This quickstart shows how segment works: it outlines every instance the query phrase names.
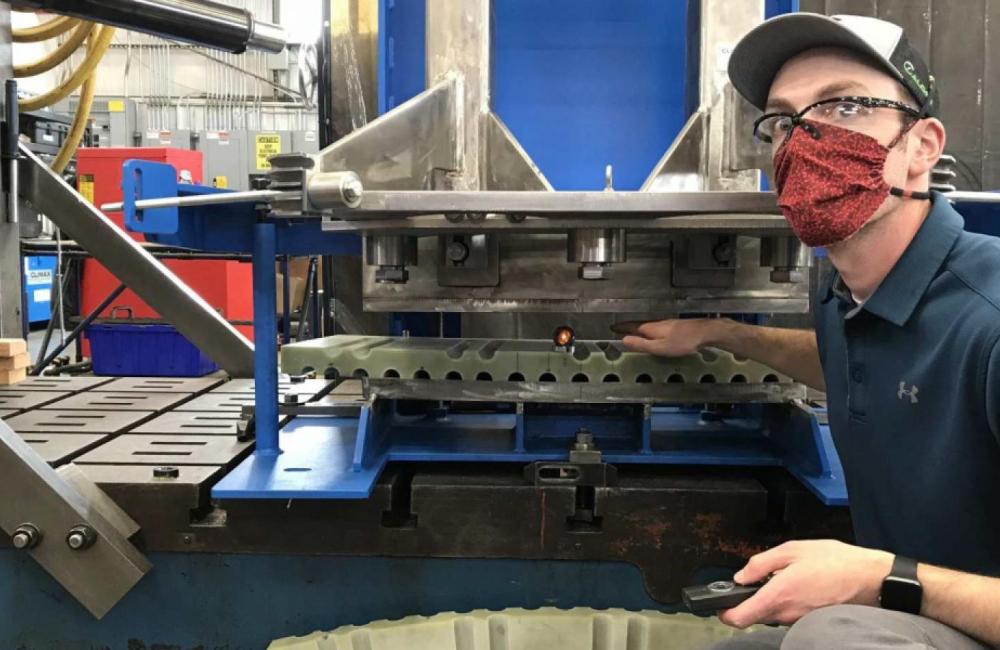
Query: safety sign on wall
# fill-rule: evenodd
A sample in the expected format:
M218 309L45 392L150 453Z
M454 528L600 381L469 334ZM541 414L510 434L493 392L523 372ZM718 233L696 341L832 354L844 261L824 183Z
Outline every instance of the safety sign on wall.
M270 169L271 166L268 160L271 156L281 153L281 136L278 134L257 134L255 138L256 166L257 170L263 170Z

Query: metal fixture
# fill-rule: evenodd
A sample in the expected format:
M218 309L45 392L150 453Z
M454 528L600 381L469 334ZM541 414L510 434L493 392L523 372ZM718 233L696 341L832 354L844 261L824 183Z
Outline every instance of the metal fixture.
M567 239L567 253L569 262L579 262L578 277L587 280L606 280L612 277L612 264L626 261L626 231L622 229L602 228L604 229L579 229L569 231Z
M168 466L159 466L153 468L152 473L154 478L159 479L174 479L180 477L180 472L178 467Z
M96 542L97 536L93 528L85 524L80 524L71 528L68 532L66 538L66 543L69 548L75 551L79 551L88 549Z
M416 238L398 235L375 235L365 237L365 260L367 265L377 267L375 273L376 283L403 284L407 282L409 278L408 266L417 264L418 256Z
M287 41L286 33L279 25L259 20L246 10L208 0L19 0L18 6L78 17L170 39L241 54L248 48L277 53L283 50Z
M812 263L812 250L795 237L762 237L760 245L760 266L765 267L772 267L770 274L771 281L777 283L800 283L808 279L808 271Z
M28 523L24 523L17 527L11 537L11 542L14 547L20 550L28 550L33 548L42 540L42 533L34 524Z
M569 453L569 463L597 463L601 462L602 455L594 440L594 435L585 427L581 427L576 434L575 441Z

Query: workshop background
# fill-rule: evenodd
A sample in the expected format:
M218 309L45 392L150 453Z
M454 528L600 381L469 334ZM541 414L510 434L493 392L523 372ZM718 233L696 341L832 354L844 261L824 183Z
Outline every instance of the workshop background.
M824 396L747 360L710 352L673 363L623 354L607 327L632 318L727 314L754 323L808 326L810 296L829 266L824 258L793 241L765 191L761 151L749 140L753 112L724 83L730 45L756 21L795 10L877 16L901 24L939 81L949 154L934 175L937 190L991 191L1000 187L1000 0L224 0L223 4L285 29L281 41L265 30L241 54L118 28L88 83L47 107L21 113L18 221L0 219L0 339L27 340L25 351L0 349L0 436L22 457L38 454L32 472L14 463L0 446L0 500L24 505L64 480L109 510L100 511L121 533L128 570L102 572L92 566L86 580L41 550L57 536L40 535L0 508L0 648L125 649L265 648L271 640L420 614L528 608L682 611L680 588L730 576L746 556L788 538L851 537L847 495L825 417ZM621 195L603 198L635 231L616 227L605 215L554 214L554 225L516 231L525 217L513 208L435 217L430 211L381 213L363 201L369 191L409 201L408 190L553 190ZM445 107L468 119L456 106L441 69L456 65L469 79L486 69L485 141L471 145L481 176L439 165L449 147L419 147L447 130L436 119ZM14 69L64 49L73 32L28 42L11 37L52 19L0 4L0 69L11 80ZM308 195L308 179L325 178L332 207L306 211L301 197L269 206L279 217L259 208L274 195L225 206L136 207L135 201L293 188ZM654 231L642 221L644 192L731 190L736 199ZM83 46L47 71L17 79L22 103L69 82L88 58ZM368 230L346 215L355 178L321 175L356 169L364 186L360 208L385 231ZM91 103L83 141L61 170L50 172L74 130L74 116ZM961 207L970 229L999 233L993 208L981 202ZM105 247L101 212L137 244ZM488 49L428 32L443 28L488 39ZM146 258L159 260L187 287L151 277ZM730 634L711 619L684 619L698 634ZM463 24L455 7L469 7L479 22ZM651 645L650 623L628 623ZM395 128L363 131L384 114ZM193 29L189 39L211 42L211 30ZM94 543L85 527L75 531L82 548ZM406 185L419 170L433 187ZM550 341L556 324L572 335Z

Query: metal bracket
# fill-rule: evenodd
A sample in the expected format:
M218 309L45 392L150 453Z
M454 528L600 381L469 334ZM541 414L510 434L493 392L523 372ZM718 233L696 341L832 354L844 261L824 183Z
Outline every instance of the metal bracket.
M80 473L68 469L63 477L52 468L4 423L0 421L0 473L4 478L4 497L0 502L0 528L12 537L13 542L31 554L35 560L97 618L102 618L153 566L127 539L126 535L136 530L136 525Z

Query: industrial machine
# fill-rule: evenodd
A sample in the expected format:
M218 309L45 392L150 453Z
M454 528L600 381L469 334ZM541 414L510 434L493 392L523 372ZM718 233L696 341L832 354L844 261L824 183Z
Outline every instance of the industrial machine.
M493 105L495 37L489 0L428 0L424 6L426 87L392 106L374 88L391 85L362 58L332 61L323 95L330 123L343 131L316 153L282 153L271 157L267 187L236 191L179 182L170 164L131 159L122 168L123 203L100 207L124 212L125 226L152 241L199 250L253 253L254 345L22 146L19 191L229 374L198 379L41 379L0 404L10 429L37 434L27 443L1 426L0 467L32 458L41 490L62 494L71 511L37 526L30 506L0 516L0 523L97 615L104 615L149 568L126 539L140 525L144 551L627 561L640 567L648 594L659 603L675 602L698 569L738 565L748 554L791 536L848 536L846 490L819 395L759 364L715 350L674 360L626 351L609 327L626 320L721 314L760 321L776 314L804 324L817 274L812 252L794 240L770 193L762 190L762 155L744 134L751 110L724 81L726 47L765 16L764 1L692 0L688 5L691 115L637 189L616 188L615 165L600 166L604 189L556 191ZM319 253L337 261L364 256L355 287L335 288L327 302L354 300L364 311L402 314L396 333L353 331L287 345L277 350L275 256ZM109 510L57 553L38 535L89 515L80 501L93 492L86 479L99 485L129 516ZM349 2L331 16L330 52L370 52L375 34L360 28L369 16ZM117 568L109 587L88 592L77 579L82 547L102 548L113 541L100 566ZM453 335L417 336L406 324L409 314L448 314ZM70 494L33 452L58 465L70 461L85 477ZM96 3L75 3L74 14L104 19ZM250 37L274 41L273 31L249 21ZM378 94L385 110L376 120L366 115ZM79 428L83 411L90 413L85 436Z

